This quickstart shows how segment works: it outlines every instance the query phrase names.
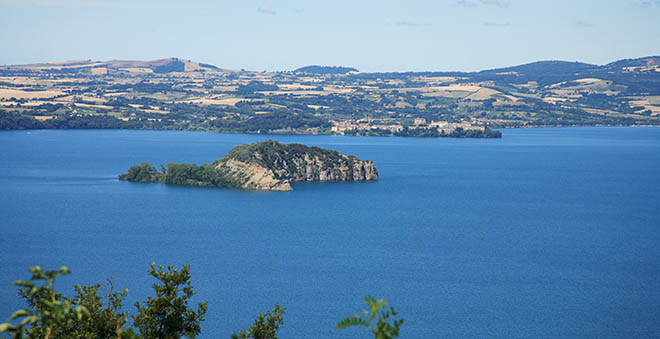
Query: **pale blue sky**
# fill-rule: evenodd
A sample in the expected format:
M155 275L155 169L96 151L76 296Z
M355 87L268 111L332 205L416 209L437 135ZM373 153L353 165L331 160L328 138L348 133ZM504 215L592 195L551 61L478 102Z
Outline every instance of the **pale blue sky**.
M541 60L579 61L602 64L621 59L660 54L660 0L578 0L526 1L520 0L354 1L270 0L266 1L154 0L0 0L0 64L16 64L46 61L80 59L106 60L113 59L145 60L176 56L232 69L267 70L289 70L312 64L353 66L363 71L468 71L507 66Z

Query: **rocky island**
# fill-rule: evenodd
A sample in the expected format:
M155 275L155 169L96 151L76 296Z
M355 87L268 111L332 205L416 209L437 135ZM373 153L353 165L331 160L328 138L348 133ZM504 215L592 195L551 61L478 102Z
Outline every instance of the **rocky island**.
M151 182L209 187L252 189L257 190L291 191L291 182L332 181L349 181L378 180L378 172L372 161L360 159L352 155L348 156L336 151L298 144L284 144L271 140L243 145L232 148L226 156L211 163L202 165L169 163L166 167L161 165L161 170L157 171L154 166L145 162L131 167L127 173L119 176L119 180L138 182Z

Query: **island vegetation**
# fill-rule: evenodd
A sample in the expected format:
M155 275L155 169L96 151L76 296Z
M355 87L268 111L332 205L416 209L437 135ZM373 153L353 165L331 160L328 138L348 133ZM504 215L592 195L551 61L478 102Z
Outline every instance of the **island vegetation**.
M149 163L143 162L143 163L132 166L127 173L119 176L119 180L138 182L148 182L205 187L230 188L240 188L240 182L224 171L215 168L206 164L199 166L192 164L168 163L166 167L162 167L161 171L157 171L155 167Z
M618 61L604 65L557 61L546 61L478 72L439 72L365 73L346 67L310 66L287 72L259 72L226 70L216 66L175 58L147 61L89 61L19 65L0 67L0 129L124 129L199 130L225 132L283 134L322 134L431 137L502 137L497 128L553 126L640 125L660 125L660 56Z

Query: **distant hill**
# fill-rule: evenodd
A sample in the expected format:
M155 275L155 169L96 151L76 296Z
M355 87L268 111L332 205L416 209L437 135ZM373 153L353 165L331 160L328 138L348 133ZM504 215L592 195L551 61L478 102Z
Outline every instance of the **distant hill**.
M615 68L638 67L656 67L660 66L660 56L650 56L648 57L639 58L633 59L625 59L613 62L606 65L603 67L611 68Z
M360 72L356 69L351 67L333 66L327 66L311 65L296 69L295 72L309 73L316 74L346 74L350 72Z
M555 61L541 61L510 67L486 70L477 72L458 74L454 76L464 76L469 81L495 81L500 83L521 84L532 81L541 86L547 86L562 82L572 81L587 78L595 78L614 81L622 85L628 86L628 90L635 92L658 93L657 85L660 80L660 57L643 57L641 58L620 60L604 65L597 65L579 62Z
M585 71L586 70L596 69L600 66L591 64L578 62L556 61L540 61L531 63L510 67L495 69L481 71L480 74L504 73L513 72L520 74L551 75L566 74L573 74Z
M519 75L548 76L556 77L557 76L584 74L592 76L599 73L606 72L645 71L654 70L660 67L660 56L650 56L646 57L619 60L603 65L597 65L579 62L555 61L541 61L510 67L486 70L478 72L472 73L478 75L493 75L497 74L502 75L508 73L515 73Z

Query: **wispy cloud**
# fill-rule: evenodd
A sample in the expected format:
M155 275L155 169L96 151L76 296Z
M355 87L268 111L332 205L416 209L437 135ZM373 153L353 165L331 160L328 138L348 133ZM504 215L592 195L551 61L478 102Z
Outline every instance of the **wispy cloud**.
M474 7L478 6L478 3L474 2L475 1L465 0L459 0L455 3L461 6L471 8L469 7Z
M62 0L58 1L46 0L0 0L0 6L15 7L28 7L30 6L52 8L61 8L72 9L89 8L93 9L98 8L106 8L110 9L115 8L134 8L141 7L142 4L134 1L124 0L116 0L112 1L100 0Z
M399 21L395 24L398 26L413 27L427 27L432 25L428 23L420 23L405 21Z
M484 6L494 6L504 8L508 7L508 1L504 0L457 0L456 3L458 5L469 8L473 7Z
M660 7L660 0L656 0L652 1L650 0L647 0L639 2L639 6L643 8L650 8L654 6L655 5L656 7Z
M276 11L266 4L263 4L258 7L257 11L260 13L272 15L276 15L277 14Z
M511 24L507 22L506 23L492 22L484 22L484 25L490 27L507 27L511 26Z
M503 0L480 0L480 1L483 5L487 5L501 7L508 7L508 2Z
M575 25L580 28L591 28L595 25L587 21L583 20L578 20Z

